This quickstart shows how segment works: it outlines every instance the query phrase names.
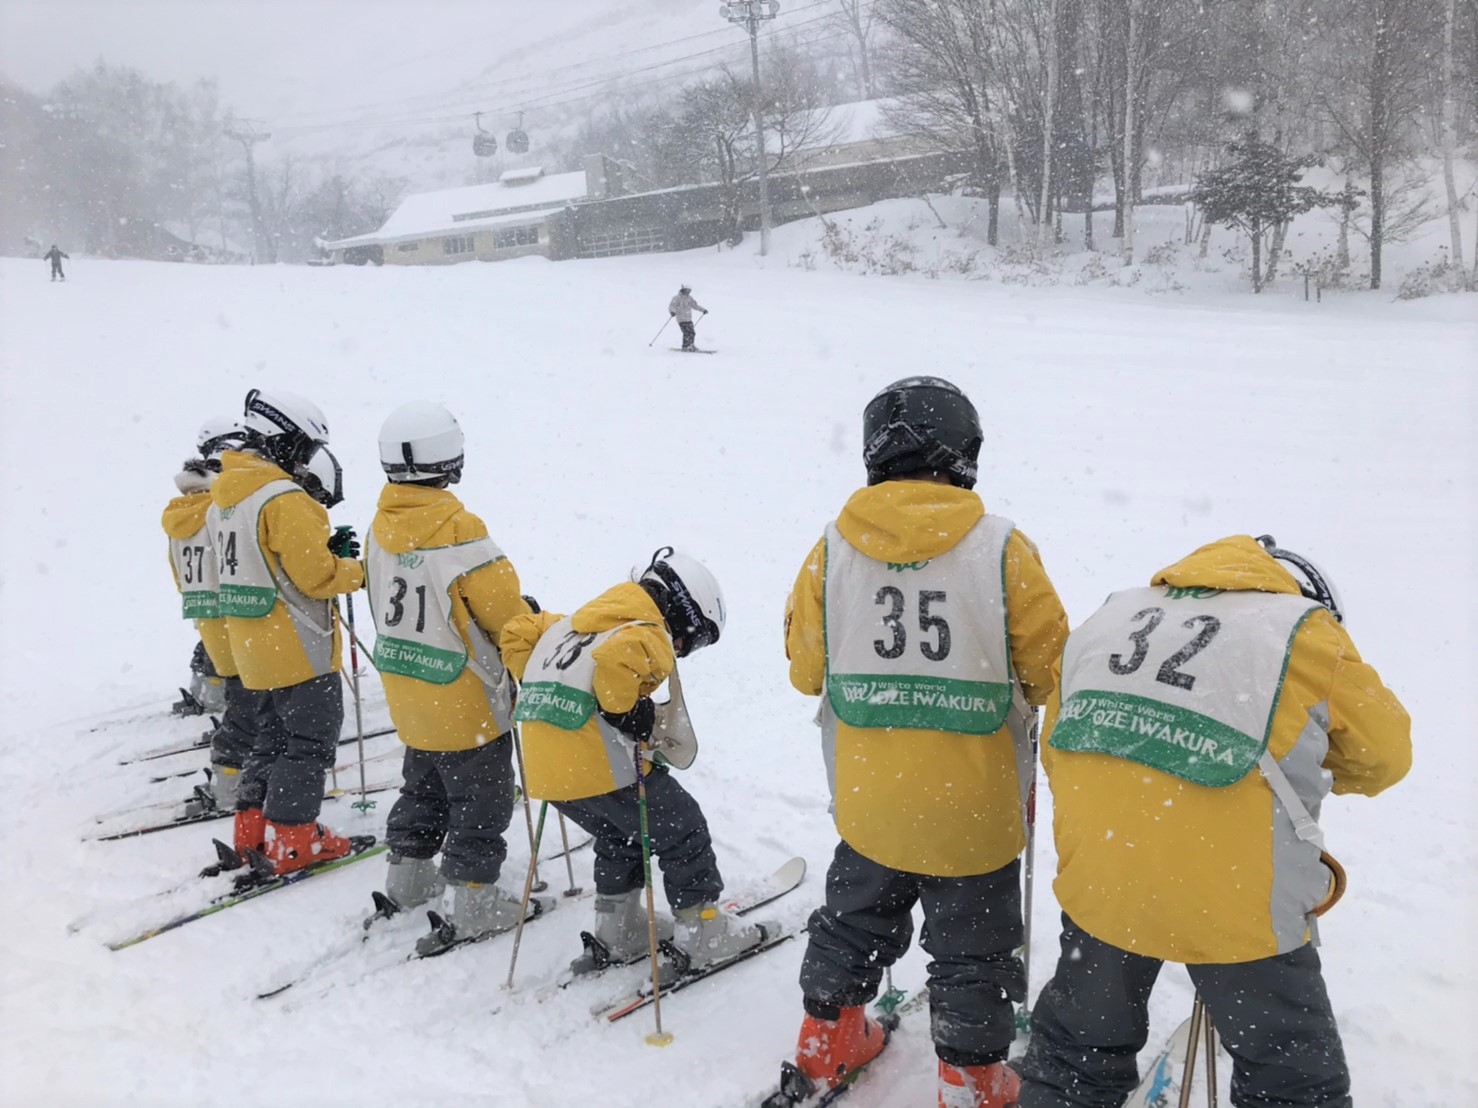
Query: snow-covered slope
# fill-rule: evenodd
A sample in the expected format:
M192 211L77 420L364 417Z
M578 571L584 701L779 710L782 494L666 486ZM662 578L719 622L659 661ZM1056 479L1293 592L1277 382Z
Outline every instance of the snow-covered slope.
M1357 642L1411 709L1417 736L1413 775L1385 798L1331 801L1325 827L1352 880L1349 897L1324 923L1325 963L1363 1106L1478 1103L1469 1046L1475 1025L1475 702L1475 327L1466 297L1399 304L1355 294L1318 305L1239 293L1142 300L1113 291L859 277L755 264L746 253L699 253L553 265L537 260L446 269L209 268L74 260L67 284L49 285L39 262L0 261L0 501L6 526L0 561L0 920L0 1101L9 1104L449 1104L739 1105L771 1079L797 1028L799 942L671 1000L664 1014L676 1041L663 1052L644 1046L645 1019L597 1027L587 1009L620 986L608 981L541 998L588 925L588 901L565 904L527 932L516 992L503 992L508 940L265 1002L252 996L350 940L384 869L371 861L113 954L102 943L177 910L195 891L148 903L208 859L213 825L119 843L81 843L94 813L173 794L118 758L194 732L191 722L104 722L164 707L183 678L192 638L177 613L157 519L201 418L233 409L249 385L296 388L327 411L350 492L335 521L367 525L380 484L374 434L389 409L416 396L450 403L469 433L465 496L514 559L528 590L556 610L587 600L664 542L686 545L709 560L729 593L730 632L683 673L704 752L684 780L705 805L733 888L799 852L813 872L775 914L796 927L819 900L833 843L811 703L789 690L780 638L781 604L806 550L860 479L860 408L882 383L913 372L943 372L972 391L988 428L980 491L1038 542L1073 619L1196 545L1229 532L1266 532L1319 556L1339 579ZM921 1023L851 1099L860 1107L928 1103L931 1051ZM680 279L711 309L699 336L720 355L689 360L648 344ZM1046 880L1038 883L1034 989L1054 959L1056 909ZM1189 1009L1184 972L1169 970L1152 1005L1157 1038ZM331 805L325 817L347 831L381 827L389 802L364 817ZM905 987L923 980L917 951L897 971ZM528 857L514 823L508 882ZM1052 872L1051 835L1043 834L1038 866ZM590 886L588 850L575 875Z

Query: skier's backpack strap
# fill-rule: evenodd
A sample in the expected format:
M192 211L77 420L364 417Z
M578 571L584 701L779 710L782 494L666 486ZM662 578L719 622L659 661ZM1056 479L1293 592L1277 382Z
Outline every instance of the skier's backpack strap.
M1314 844L1322 853L1324 846L1324 835L1317 821L1309 811L1285 773L1269 751L1265 750L1258 763L1258 767L1274 793L1281 802L1293 822L1296 836L1302 841Z

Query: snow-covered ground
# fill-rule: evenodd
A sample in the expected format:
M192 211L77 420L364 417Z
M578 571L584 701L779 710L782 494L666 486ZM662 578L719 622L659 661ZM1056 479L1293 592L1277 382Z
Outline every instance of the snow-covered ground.
M588 925L588 901L565 904L525 936L516 991L504 992L509 940L261 1002L252 997L352 939L383 869L370 861L113 954L103 944L199 900L198 887L149 901L207 860L219 823L118 843L82 843L96 813L185 791L146 780L160 763L118 767L119 758L195 732L194 722L127 718L164 708L183 679L192 637L177 613L157 519L201 418L234 409L249 386L292 388L318 399L328 414L350 494L334 519L365 527L381 484L374 440L382 416L407 398L438 398L457 411L470 437L464 493L547 607L568 609L610 584L662 542L684 545L711 561L733 612L725 640L684 669L704 754L684 780L705 805L733 889L799 852L813 871L774 914L797 928L820 898L833 839L811 703L789 690L779 631L782 602L806 550L860 479L859 412L877 387L906 373L941 372L972 392L988 429L980 492L1038 542L1075 623L1103 599L1205 541L1231 532L1271 533L1331 566L1346 599L1354 638L1413 712L1417 762L1409 779L1382 799L1332 801L1325 827L1352 880L1349 896L1324 924L1324 959L1363 1106L1478 1104L1470 1052L1478 1018L1475 774L1478 563L1474 299L1462 296L1394 304L1389 295L1345 294L1321 303L1206 290L1153 299L1095 287L1032 288L988 282L862 279L729 251L562 264L533 261L439 269L247 269L74 261L66 285L48 284L41 262L0 260L0 501L6 526L0 561L0 1055L0 1102L8 1104L454 1104L741 1105L773 1077L799 1022L798 941L668 1003L669 1048L645 1046L646 1018L598 1027L589 1006L622 990L614 979L543 996ZM920 1021L849 1099L860 1107L932 1103L931 1052ZM672 329L647 346L680 279L712 310L699 332L713 359L671 355ZM1043 880L1035 913L1034 990L1054 962L1056 907ZM1169 970L1152 1005L1156 1040L1190 1007L1184 971ZM325 817L345 831L379 829L390 804L365 816L331 804ZM905 988L923 980L916 951L897 970ZM515 822L509 884L528 857ZM1044 833L1037 864L1050 875L1054 853ZM589 851L577 856L577 879L589 887ZM384 712L371 676L371 718Z

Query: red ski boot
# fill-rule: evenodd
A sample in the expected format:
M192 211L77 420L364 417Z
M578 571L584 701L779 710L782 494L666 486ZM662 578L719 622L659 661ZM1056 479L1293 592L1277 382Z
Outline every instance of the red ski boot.
M239 858L245 860L247 850L262 852L264 848L266 823L262 807L256 807L236 811L234 819L234 849Z
M881 1053L886 1043L886 1031L877 1021L868 1016L864 1006L840 1008L837 1020L829 1020L807 1013L799 1033L795 1066L810 1080L826 1090L835 1087L852 1071L869 1062Z
M283 876L315 864L344 857L351 853L352 845L350 839L336 834L316 822L301 824L286 824L268 821L265 856L277 876Z
M1020 1084L1019 1076L1003 1062L974 1066L954 1066L940 1059L938 1063L938 1108L1012 1108L1018 1103Z

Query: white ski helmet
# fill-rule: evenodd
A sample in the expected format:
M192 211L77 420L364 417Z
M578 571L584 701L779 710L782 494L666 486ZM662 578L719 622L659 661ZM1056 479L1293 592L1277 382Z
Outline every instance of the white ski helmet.
M201 426L197 435L197 449L201 458L209 460L217 458L225 450L241 444L245 437L241 422L221 415L207 420Z
M646 589L662 612L679 658L719 641L726 622L726 607L722 591L714 575L699 560L666 546L658 549L645 567L634 567L631 578Z
M326 508L333 508L343 501L342 469L336 458L325 444L319 444L306 462L300 465L294 473L295 479L311 497Z
M329 432L326 420L318 407L303 397L287 392L268 394L258 389L251 389L246 397L241 425L246 433L246 445L292 473L311 459L315 446L329 442Z
M464 435L456 419L444 406L432 402L416 401L401 406L387 417L379 433L379 448L382 467L391 482L410 482L436 480L445 477L450 484L460 481L464 458Z
M1305 556L1280 548L1273 536L1264 534L1255 540L1291 574L1305 598L1316 601L1328 609L1337 621L1344 623L1344 609L1338 592L1331 578L1319 568L1315 562Z

